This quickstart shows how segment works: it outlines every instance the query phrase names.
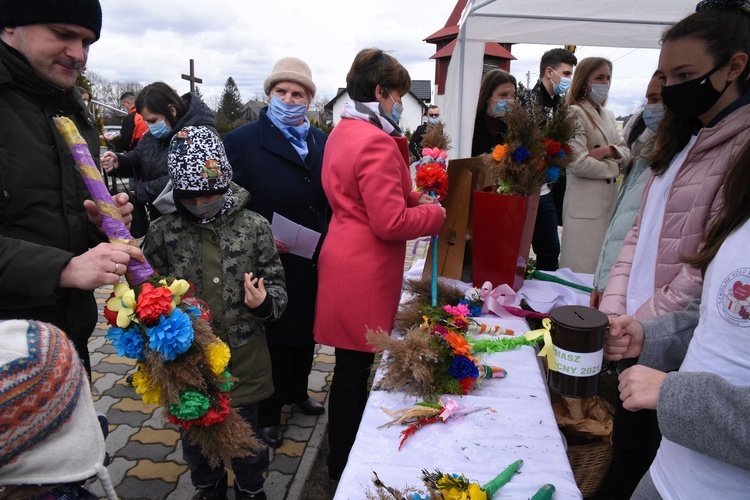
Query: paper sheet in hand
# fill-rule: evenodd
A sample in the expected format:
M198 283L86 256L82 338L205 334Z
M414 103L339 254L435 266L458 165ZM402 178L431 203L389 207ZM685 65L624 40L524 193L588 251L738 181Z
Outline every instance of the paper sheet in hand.
M312 230L274 212L272 219L272 230L274 239L285 244L290 253L304 257L308 259L312 258L321 235L321 233Z

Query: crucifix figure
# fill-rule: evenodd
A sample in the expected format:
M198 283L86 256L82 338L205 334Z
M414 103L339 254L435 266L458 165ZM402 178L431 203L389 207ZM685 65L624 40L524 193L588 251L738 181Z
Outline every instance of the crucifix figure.
M189 75L183 74L181 75L182 79L190 81L190 92L193 93L195 92L195 83L203 83L202 79L195 77L194 70L194 60L190 58L190 71Z

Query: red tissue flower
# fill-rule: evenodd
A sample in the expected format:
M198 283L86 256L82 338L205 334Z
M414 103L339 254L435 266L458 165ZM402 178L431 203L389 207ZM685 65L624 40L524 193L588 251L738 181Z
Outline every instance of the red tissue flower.
M171 291L166 287L161 286L156 288L150 283L144 283L137 298L136 313L138 317L142 322L151 323L158 321L161 315L168 315L172 309L172 302L173 296Z
M219 393L217 397L217 403L216 407L212 407L201 417L193 421L194 425L199 425L207 427L224 421L230 412L230 401L226 394L227 393Z
M425 192L434 191L436 196L442 196L447 194L448 186L448 174L444 167L438 163L431 163L423 166L418 170L415 179L417 187L422 188Z
M118 312L111 310L105 306L103 314L109 326L113 327L117 327L117 320ZM113 291L110 296L105 303L115 296Z
M563 146L560 142L553 139L544 139L541 141L545 149L546 154L549 158L557 155L563 150Z
M465 377L459 381L461 386L462 395L466 395L473 392L473 386L476 379L471 377Z

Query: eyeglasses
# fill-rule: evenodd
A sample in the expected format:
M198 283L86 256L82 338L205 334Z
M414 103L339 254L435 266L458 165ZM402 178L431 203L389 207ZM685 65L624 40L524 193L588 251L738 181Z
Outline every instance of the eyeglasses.
M437 114L428 114L428 117L437 118L441 115L439 113Z

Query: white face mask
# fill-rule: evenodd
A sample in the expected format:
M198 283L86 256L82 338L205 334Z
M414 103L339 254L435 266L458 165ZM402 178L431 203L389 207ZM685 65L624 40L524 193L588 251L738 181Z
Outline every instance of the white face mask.
M600 105L607 99L610 86L609 84L592 84L587 82L591 89L588 93L588 97L597 105Z
M213 218L223 207L226 201L226 194L223 194L220 198L210 203L198 206L188 203L182 203L185 208L193 215L197 218L205 220Z

